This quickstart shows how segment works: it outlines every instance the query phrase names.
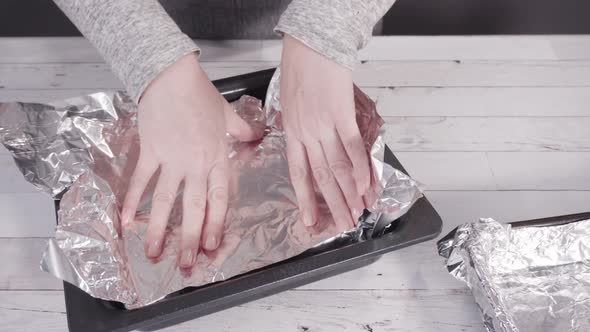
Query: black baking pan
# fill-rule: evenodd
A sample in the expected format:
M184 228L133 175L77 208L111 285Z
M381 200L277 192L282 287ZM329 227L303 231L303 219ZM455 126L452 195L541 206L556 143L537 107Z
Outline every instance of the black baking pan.
M126 331L137 330L155 330L212 313L331 276L367 265L375 261L385 253L434 238L440 233L442 226L441 218L426 198L420 198L404 216L392 222L391 226L367 241L356 243L334 243L327 247L315 248L288 260L223 281L196 288L188 288L171 295L156 303L136 310L127 310L119 303L106 301L94 298L69 283L63 282L68 324L70 332ZM215 81L215 85L229 101L235 100L245 93L263 100L274 69L262 71ZM405 172L402 166L389 149L386 149L385 161L396 168ZM56 208L60 205L56 201Z

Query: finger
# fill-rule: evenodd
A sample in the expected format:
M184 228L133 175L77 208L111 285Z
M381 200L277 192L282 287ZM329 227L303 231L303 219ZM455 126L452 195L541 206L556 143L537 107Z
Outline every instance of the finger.
M161 252L166 226L168 222L168 218L174 202L176 198L177 190L182 179L177 174L178 172L162 167L158 181L152 199L152 206L149 225L146 233L145 244L146 257L155 258L159 256Z
M200 174L196 174L187 176L184 182L183 205L182 231L181 240L181 249L179 259L179 266L185 268L193 267L198 252L202 228L204 221L207 198L207 172Z
M224 112L226 127L227 132L232 136L237 139L241 141L246 142L254 141L259 139L263 136L264 132L264 124L253 121L249 123L237 114L234 109L229 103L225 102L224 108Z
M356 121L346 121L346 123L340 124L337 125L337 132L339 136L350 161L352 162L353 168L353 172L357 187L358 194L362 195L367 191L370 185L370 168L368 154L366 150Z
M336 132L332 132L334 133L325 138L321 144L328 162L329 167L334 175L347 203L354 221L358 220L364 208L362 197L358 192L354 177L353 176L353 167Z
M325 200L331 212L337 227L342 231L346 231L353 227L353 223L351 215L342 192L333 174L329 168L322 147L319 142L312 142L305 145L310 163L313 176L320 189Z
M305 226L313 226L317 221L318 206L311 176L310 168L305 148L301 142L294 138L287 138L287 148L286 148L289 170L290 178L293 185L297 200L302 220Z
M151 178L156 171L158 166L156 162L149 161L141 155L139 159L129 184L128 190L126 194L122 210L122 223L124 227L133 221L137 208L142 197L143 193Z
M205 227L203 234L203 242L205 250L215 250L220 244L223 232L228 202L228 189L229 181L228 174L227 157L224 155L219 158L209 173L208 182L207 205Z

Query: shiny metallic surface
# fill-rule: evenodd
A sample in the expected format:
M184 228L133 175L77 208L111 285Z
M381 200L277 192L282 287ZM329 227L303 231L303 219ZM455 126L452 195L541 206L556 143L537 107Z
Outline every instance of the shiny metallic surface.
M508 224L503 224L490 219L481 219L479 222L460 226L454 235L439 241L439 254L447 259L446 266L451 274L469 286L482 312L486 329L491 332L577 332L590 331L590 220L575 222L559 226L513 228Z
M163 253L156 261L145 258L143 240L149 218L154 179L145 192L133 223L121 230L120 210L139 152L136 106L124 93L100 93L49 104L32 104L22 103L0 104L0 140L10 151L26 179L40 189L61 200L55 238L50 240L41 262L42 269L80 288L96 298L121 302L131 309L147 305L189 286L199 286L222 280L293 257L313 247L337 240L363 241L370 238L376 221L384 216L392 221L406 212L421 195L420 187L411 178L383 162L384 145L378 134L383 122L371 100L355 87L357 119L373 165L370 214L351 230L340 235L319 192L321 222L310 228L301 223L294 191L290 183L285 152L285 140L281 125L277 71L268 90L266 107L257 99L245 95L234 104L236 111L253 126L266 129L264 138L254 143L241 143L228 136L230 167L230 197L223 239L215 252L199 251L195 266L189 270L178 268L181 213L181 191L172 210L167 228Z

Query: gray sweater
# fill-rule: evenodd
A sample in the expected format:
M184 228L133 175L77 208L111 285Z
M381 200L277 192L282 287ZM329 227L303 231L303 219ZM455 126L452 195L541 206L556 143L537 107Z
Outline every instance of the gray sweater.
M193 52L200 53L198 46L186 35L182 32L156 0L53 0L98 50L134 99L138 101L145 88L160 72L183 56ZM358 50L365 46L371 35L373 27L396 0L293 0L281 17L275 31L279 33L287 33L321 54L351 69L356 65Z

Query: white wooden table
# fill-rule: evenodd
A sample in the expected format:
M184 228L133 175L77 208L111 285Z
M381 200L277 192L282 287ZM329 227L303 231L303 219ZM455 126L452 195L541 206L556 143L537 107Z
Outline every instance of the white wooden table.
M386 141L409 172L428 187L426 194L444 219L443 235L459 224L487 216L507 221L586 211L590 208L590 36L514 37L381 37L374 39L361 55L363 62L355 72L355 81L377 100L379 111L387 120ZM389 254L373 265L167 329L171 331L391 331L484 332L482 322L469 290L447 274L436 252L434 240ZM38 263L47 238L52 236L54 223L52 201L25 182L5 150L0 147L0 248L3 264L0 274L0 331L65 331L67 327L61 283L39 271ZM122 87L87 41L79 38L0 38L0 101L46 101ZM280 54L280 43L276 41L203 42L205 68L212 79L244 73L277 65Z

